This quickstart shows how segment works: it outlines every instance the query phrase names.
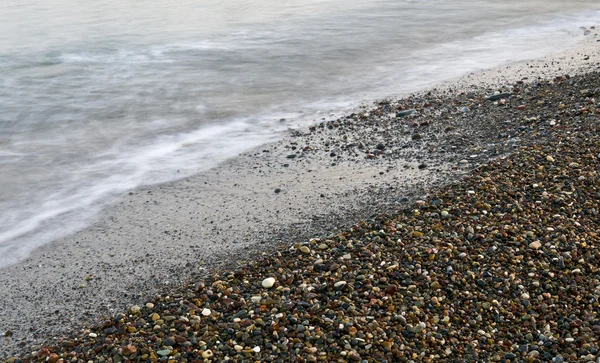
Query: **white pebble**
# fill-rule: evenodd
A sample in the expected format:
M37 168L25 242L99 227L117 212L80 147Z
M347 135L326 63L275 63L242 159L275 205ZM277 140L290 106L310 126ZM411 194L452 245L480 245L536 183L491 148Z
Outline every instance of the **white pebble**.
M256 353L259 353L261 350L259 346L255 346L252 350Z
M211 314L211 310L207 308L204 308L201 313L202 313L203 316L210 316Z
M262 281L262 287L267 289L273 287L273 286L275 283L275 278L271 277L267 278Z

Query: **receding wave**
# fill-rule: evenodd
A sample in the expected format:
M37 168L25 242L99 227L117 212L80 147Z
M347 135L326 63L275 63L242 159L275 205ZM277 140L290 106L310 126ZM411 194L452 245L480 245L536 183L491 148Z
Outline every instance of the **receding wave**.
M48 36L47 45L32 44L28 47L3 47L0 39L0 185L0 267L24 258L33 249L88 225L106 203L116 196L142 185L166 182L208 170L223 161L269 141L278 140L287 128L303 126L320 118L358 106L362 102L401 94L470 72L565 49L584 38L581 26L591 26L600 16L600 10L591 1L585 11L564 9L559 1L537 2L538 14L530 3L495 2L496 11L489 10L490 1L474 1L468 12L452 2L432 1L385 1L353 7L311 11L303 6L319 6L314 2L299 5L302 9L285 8L290 17L271 16L262 20L257 13L247 14L244 22L229 21L224 28L194 32L191 23L184 31L165 34L140 27L140 35L110 33L90 41L70 40L68 33L58 39Z

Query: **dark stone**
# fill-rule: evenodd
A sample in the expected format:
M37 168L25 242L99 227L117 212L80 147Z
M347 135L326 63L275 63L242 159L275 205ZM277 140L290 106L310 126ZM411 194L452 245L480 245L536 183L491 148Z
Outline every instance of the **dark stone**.
M241 310L233 316L233 318L237 318L244 319L248 317L248 311L244 309Z
M511 95L511 93L502 93L498 94L492 95L488 97L487 96L487 100L492 101L494 101L502 99L506 99L510 97Z
M414 109L408 109L410 110L401 111L396 114L396 118L397 116L398 118L414 114L417 111Z

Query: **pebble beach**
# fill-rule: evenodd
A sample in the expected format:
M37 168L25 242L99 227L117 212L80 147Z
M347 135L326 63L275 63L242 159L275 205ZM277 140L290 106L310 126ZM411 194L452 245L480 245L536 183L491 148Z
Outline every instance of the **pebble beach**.
M186 198L198 191L198 183L219 180L247 186L240 191L225 188L222 195L234 195L222 206L220 226L209 235L232 245L192 248L184 253L173 247L134 263L135 253L89 245L65 252L81 257L82 268L55 266L32 274L49 251L36 252L29 260L7 269L0 284L3 295L0 345L6 362L194 362L198 361L271 362L383 362L452 361L597 362L600 358L600 293L599 266L600 252L600 80L597 42L593 39L583 49L546 59L472 75L396 100L383 100L346 115L293 131L283 142L268 145L197 179L133 193L122 200L131 202L104 214L104 221L57 244L69 245L74 238L84 244L99 235L125 238L129 223L145 230L149 226L125 219L126 212L145 210L139 217L147 220L153 203L147 203L148 194L158 195L157 209L173 189L190 188ZM177 246L187 246L201 234L185 228L184 215L170 211L170 228L153 227ZM113 267L88 272L95 256L102 253ZM62 297L61 311L53 315L55 295ZM191 264L200 261L203 268L192 271ZM258 209L253 223L247 212ZM62 285L48 287L59 276ZM126 272L139 263L138 273ZM11 283L6 275L22 277ZM258 191L250 188L254 184L262 185ZM249 199L235 206L236 199ZM249 220L241 227L236 220Z

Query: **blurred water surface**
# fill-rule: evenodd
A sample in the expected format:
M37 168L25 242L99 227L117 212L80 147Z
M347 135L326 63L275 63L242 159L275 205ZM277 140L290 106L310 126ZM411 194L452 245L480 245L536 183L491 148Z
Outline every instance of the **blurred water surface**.
M85 226L103 204L118 194L144 184L164 182L205 170L224 160L263 143L277 139L286 128L305 124L329 111L349 109L364 101L401 94L462 74L516 60L532 58L573 46L583 36L579 27L594 25L600 17L598 1L444 0L366 0L357 3L338 0L221 1L213 0L78 0L3 0L0 6L0 267L22 259L34 248Z

